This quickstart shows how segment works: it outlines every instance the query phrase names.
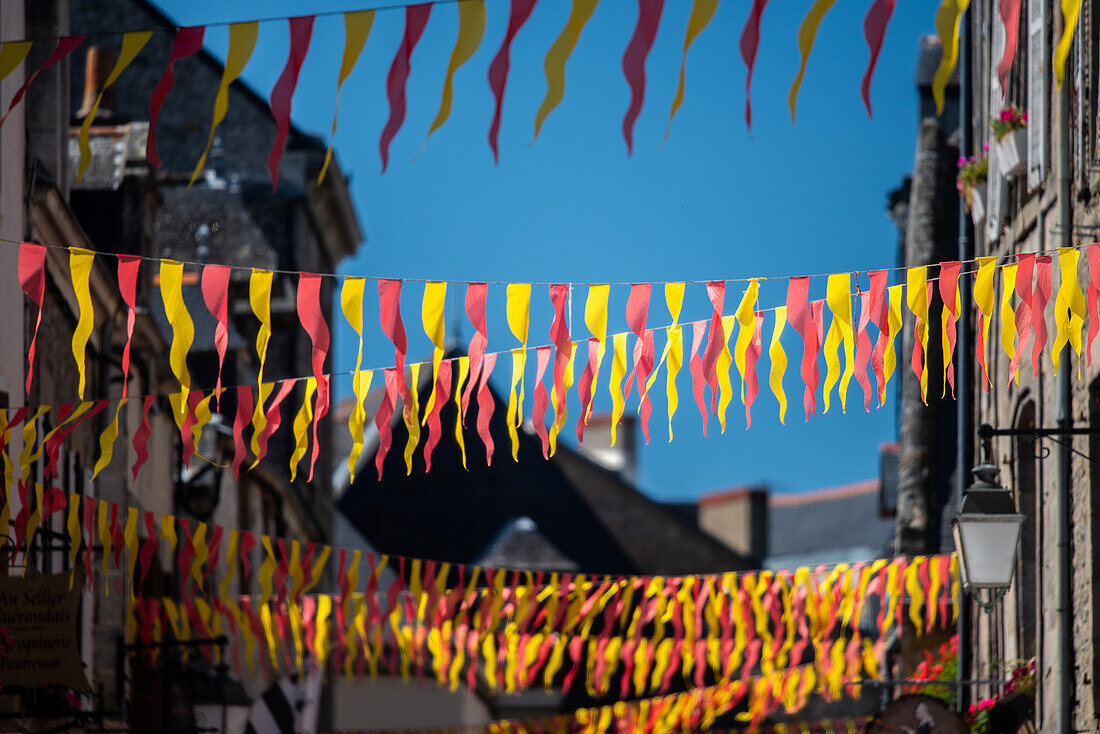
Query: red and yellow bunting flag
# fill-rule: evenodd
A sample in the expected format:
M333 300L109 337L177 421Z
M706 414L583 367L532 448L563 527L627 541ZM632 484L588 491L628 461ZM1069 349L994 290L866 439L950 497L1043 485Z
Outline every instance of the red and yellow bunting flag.
M331 161L337 125L340 94L342 87L354 68L370 33L375 14L375 10L344 12L345 43L338 78L334 105L333 120L324 162L317 178L318 185L322 184Z
M284 68L271 92L270 101L271 112L276 124L276 135L268 160L268 169L272 180L273 190L277 190L279 163L288 137L291 120L291 105L301 69L311 41L314 20L314 16L299 16L288 19L290 39L288 57Z
M411 69L411 56L424 31L432 9L432 3L422 3L405 7L405 28L387 76L386 86L389 105L389 117L380 137L379 148L383 173L388 165L390 144L403 123L406 112L406 85Z

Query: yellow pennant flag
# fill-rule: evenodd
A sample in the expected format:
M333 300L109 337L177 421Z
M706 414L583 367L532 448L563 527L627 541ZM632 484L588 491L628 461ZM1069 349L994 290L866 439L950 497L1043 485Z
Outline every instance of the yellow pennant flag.
M442 96L439 109L425 140L443 125L450 116L453 96L453 78L457 70L471 58L481 42L486 24L485 0L465 0L456 4L459 22L456 42L451 54L442 91Z
M525 397L525 385L524 376L529 325L529 313L531 290L531 284L508 284L506 291L506 314L510 330L516 339L521 342L521 348L512 350L512 375L506 421L511 441L512 455L514 460L518 461L518 429L523 419L523 405Z
M549 114L563 99L565 88L565 66L579 39L581 32L590 19L599 0L573 0L570 12L565 25L557 38L551 46L544 61L544 70L547 83L547 91L536 116L533 139L537 139L544 121Z
M0 44L0 80L6 78L17 66L23 62L33 45L33 41L8 41Z
M32 417L26 418L22 429L23 449L19 458L19 462L21 473L20 475L23 481L30 481L31 464L41 456L44 447L37 442L38 434L38 420L49 411L49 405L41 405Z
M170 567L174 562L175 554L177 543L177 536L175 528L175 518L170 515L165 515L161 517L161 536L168 544Z
M775 320L769 349L770 371L769 382L771 389L779 404L779 415L781 424L785 424L785 414L787 406L787 401L783 384L783 380L787 364L787 358L781 342L782 335L787 321L787 310L785 305L775 308Z
M270 536L264 535L261 538L261 545L264 551L264 559L259 570L260 596L261 603L265 604L271 599L273 587L273 578L277 564Z
M716 11L720 0L694 0L691 10L683 43L677 88L673 101L670 108L668 124L666 128L665 138L668 138L673 120L683 101L685 86L686 57L691 46L695 40L710 23Z
M1064 79L1065 69L1065 64L1071 48L1074 34L1077 30L1078 18L1081 6L1081 0L1061 0L1061 7L1063 19L1063 27L1062 34L1055 48L1053 58L1056 89L1060 90Z
M190 571L191 576L194 578L197 588L201 590L203 581L202 568L206 561L209 555L209 549L206 540L207 524L203 522L198 522L191 537L191 543L193 551L193 556Z
M725 418L727 409L732 399L732 385L730 375L733 359L729 347L729 340L737 321L736 316L723 316L721 321L723 332L723 343L722 350L716 361L716 371L719 381L719 390L720 394L718 416L723 434L726 427L726 422Z
M369 384L373 376L373 372L367 370L366 375L367 387L363 386L364 374L361 370L363 351L363 302L365 279L361 277L345 277L340 296L341 308L345 318L356 333L358 340L358 348L353 378L353 393L355 397L355 405L349 416L349 429L352 439L352 445L348 460L348 465L350 480L354 480L355 466L363 445L363 428L365 421L365 411L363 404Z
M201 173L205 165L206 159L214 140L216 130L227 114L228 108L229 87L242 73L252 54L258 37L259 23L253 21L230 24L228 33L229 37L227 55L215 100L211 126L207 142L189 182L189 186L193 185Z
M407 470L407 475L411 475L413 455L419 443L420 435L419 410L419 389L418 391L420 363L412 363L410 367L411 377L409 395L409 403L405 411L406 426L408 430L408 435L404 453L404 458Z
M92 480L94 481L100 472L110 464L113 456L113 447L120 431L120 415L126 402L126 398L122 398L118 403L114 417L101 433L99 441L100 447L100 453L93 470Z
M256 340L256 349L258 357L258 387L252 420L253 431L251 441L252 454L259 457L261 452L259 444L259 439L267 424L265 405L270 394L274 388L274 383L265 383L263 378L267 347L272 333L270 307L270 301L273 273L266 270L253 269L250 276L249 287L249 300L252 311L259 324Z
M888 288L888 325L889 333L884 352L883 363L884 376L883 385L883 394L880 398L880 404L884 402L885 390L896 368L897 360L895 346L897 336L901 333L903 326L902 305L904 297L904 286L899 284Z
M666 393L669 399L669 426L671 442L671 419L675 412L678 399L675 383L676 376L682 365L682 332L679 327L678 322L683 302L685 283L665 283L665 295L666 305L671 318L671 324L666 330L666 344L661 357L646 383L643 398L648 394L656 380L661 366L669 360L671 350L678 347L678 354L679 360L675 364L675 370L673 370L673 363L669 362L669 372L666 376Z
M323 164L317 180L318 186L323 182L332 157L333 148L337 124L340 93L343 84L350 75L368 38L373 23L375 10L344 12L345 40L342 61L339 73L330 139Z
M314 643L314 647L319 665L323 670L329 653L329 618L332 612L332 598L326 594L321 594L317 600L317 609L315 621L316 630Z
M908 616L915 628L918 637L922 636L924 632L923 616L924 592L918 576L921 565L928 563L925 556L916 556L906 568L904 580L905 589L909 596Z
M809 56L812 49L819 26L824 16L831 8L837 0L816 0L800 25L798 33L798 42L801 58L799 70L788 94L788 104L791 114L792 123L794 122L797 97L805 72Z
M928 363L928 311L927 266L908 267L907 273L906 294L907 302L910 312L915 316L915 330L916 338L920 345L921 363L920 382L922 402L927 403Z
M83 176L91 162L92 153L89 141L90 131L105 92L118 78L122 72L136 57L152 37L153 31L137 31L123 34L118 58L109 75L102 85L95 101L83 120L78 137L78 145L80 152L80 158L78 166L78 181L82 180Z
M74 493L69 495L69 504L67 522L67 526L70 542L69 560L71 571L69 589L73 588L78 557L83 536L81 521L81 504L82 496ZM4 518L5 522L0 527L7 527L6 518Z
M94 313L90 290L90 276L94 261L94 252L83 248L74 247L69 249L70 257L70 270L73 288L78 307L79 315L72 339L72 349L78 372L78 396L83 399L85 390L86 376L86 362L85 357L87 344L94 327Z
M219 598L224 602L229 600L229 587L235 575L237 566L237 550L239 543L239 530L234 528L229 530L228 535L227 545L224 557L226 561L227 570L219 585Z
M626 357L627 333L620 333L613 336L613 360L610 381L610 392L612 399L611 440L610 445L614 447L617 437L617 426L623 414L625 401L622 388L622 383L626 373Z
M854 373L854 333L853 328L850 273L829 275L827 283L826 302L832 315L832 322L825 339L824 352L827 370L823 391L824 412L828 412L832 388L840 378L840 396L842 412L846 412L846 396L849 383ZM839 346L843 340L845 354L845 368L842 376L840 375L839 354Z
M434 407L436 398L436 386L438 381L439 369L445 349L445 307L447 287L447 283L439 281L430 281L425 284L422 307L422 316L423 326L426 334L433 344L432 380L429 398L424 410L423 425L427 420Z
M125 522L123 535L127 552L127 572L126 579L129 586L131 599L136 595L134 588L136 582L134 572L139 550L137 529L138 517L138 510L134 506L127 509L127 517Z
M975 304L979 310L980 325L979 342L978 346L983 374L982 379L987 388L991 383L988 376L987 360L988 356L987 344L993 312L995 307L995 295L994 278L996 271L996 256L991 256L977 257L978 269L975 279L973 295Z
M1015 315L1012 300L1015 288L1017 269L1017 263L1006 264L1002 270L1002 294L1000 314L1001 318L1001 345L1011 365L1016 353L1015 343L1017 334L1015 322ZM1019 383L1019 371L1017 370L1016 376L1017 386ZM1011 373L1008 378L1013 379Z
M564 426L568 411L568 403L566 398L565 404L559 407L556 389L550 395L552 407L556 418L549 430L548 440L549 444L549 456L553 456L556 452L557 438L561 430ZM576 344L572 343L568 359L563 373L564 392L567 397L574 381L574 368L576 353Z
M668 328L666 335L667 370L666 375L666 395L669 437L669 443L673 440L672 421L678 407L678 395L676 380L683 363L683 341L682 326L675 324Z
M305 381L305 388L302 404L293 421L294 449L290 461L290 478L293 483L296 478L298 465L307 452L308 448L308 429L312 421L313 413L311 401L317 386L315 378L311 377Z
M584 420L586 426L590 419L595 396L602 359L604 354L607 335L607 314L610 286L605 284L594 284L588 286L588 293L585 308L585 324L591 334L596 338L598 343L595 363L591 369L591 378L590 395L593 396L588 405L581 408L585 411Z
M1078 357L1078 374L1080 378L1081 333L1087 313L1087 305L1078 280L1078 264L1083 252L1075 248L1061 247L1057 249L1060 274L1060 281L1055 301L1055 318L1056 334L1051 352L1054 374L1058 373L1060 357L1063 348L1068 343Z
M941 44L942 53L940 62L933 77L932 91L938 115L942 114L945 102L945 90L957 63L959 42L960 24L961 18L969 6L970 0L943 0L936 12L934 24Z
M462 421L461 398L463 387L469 375L470 368L469 357L464 355L457 358L458 371L457 380L453 389L456 411L455 434L456 442L460 450L463 468L467 469L466 454Z
M755 277L750 283L735 313L738 331L734 349L734 359L741 382L741 399L743 405L746 399L745 388L747 352L755 334L755 314L759 285Z
M172 328L173 334L169 357L169 364L181 387L180 407L173 411L175 420L178 426L182 426L186 414L191 381L187 363L187 356L194 338L194 326L183 300L182 287L183 263L171 260L161 260L159 273L161 295L167 319Z

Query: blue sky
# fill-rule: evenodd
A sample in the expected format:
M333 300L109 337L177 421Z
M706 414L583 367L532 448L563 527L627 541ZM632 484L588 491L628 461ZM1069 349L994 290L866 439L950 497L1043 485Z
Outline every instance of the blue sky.
M454 5L438 4L412 59L408 116L391 149L389 170L381 176L377 140L388 115L384 81L403 29L403 11L380 11L358 66L343 89L336 145L368 238L356 256L343 263L341 273L460 281L655 282L811 274L892 267L896 257L897 232L884 213L886 195L912 166L917 108L913 80L919 36L932 30L933 8L922 3L898 3L872 87L876 118L869 121L858 91L868 56L861 24L869 2L836 4L821 26L799 97L797 125L791 122L785 98L800 63L795 33L811 1L771 2L764 13L753 87L754 126L750 137L743 121L745 70L737 46L749 3L726 0L688 56L686 97L666 143L664 137L690 2L669 1L648 63L645 106L636 126L634 155L628 158L619 127L630 97L620 64L638 12L633 1L602 0L568 64L566 95L532 146L533 120L546 89L541 62L570 10L565 0L542 0L515 40L503 114L500 166L495 166L486 140L493 109L485 72L502 39L508 15L507 0L487 0L488 26L479 52L456 75L452 117L419 152L436 110L457 24ZM784 339L789 361L785 384L789 405L786 427L778 423L775 400L766 388L767 360L760 361L762 389L749 431L735 399L726 433L703 438L686 368L681 374L676 439L666 443L664 392L654 398L653 442L639 450L642 487L656 497L686 499L731 485L766 482L779 492L802 491L866 479L878 473L878 445L896 437L896 400L867 415L859 387L852 381L846 415L838 407L805 423L801 418L800 340ZM294 103L293 119L303 130L328 133L343 39L342 20L336 16L318 19ZM367 0L170 1L159 4L177 22L187 25L364 7ZM266 97L286 61L286 22L266 22L244 78ZM379 330L374 285L368 285L364 366L392 365L392 347ZM419 322L421 285L408 283L402 303L411 360L431 354ZM504 323L504 288L489 290L489 349L502 351L516 345ZM531 343L547 344L551 310L545 286L534 287ZM335 370L354 367L354 334L343 324L337 331ZM690 284L682 320L703 319L710 313L704 287ZM463 345L471 333L462 313L464 289L451 286L447 321L460 323ZM623 331L627 285L612 289L610 331ZM782 305L786 281L770 281L761 286L760 307ZM652 327L668 323L660 290L655 288L648 321ZM583 285L574 295L574 337L583 336ZM207 33L208 48L223 57L227 30L217 27ZM741 284L728 285L727 313L740 299ZM608 409L606 359L597 406ZM494 384L505 391L508 369L500 365ZM823 297L823 278L811 295Z

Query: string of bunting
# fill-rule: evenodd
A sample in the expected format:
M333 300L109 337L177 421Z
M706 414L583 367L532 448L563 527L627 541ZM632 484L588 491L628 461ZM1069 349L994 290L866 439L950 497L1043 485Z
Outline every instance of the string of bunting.
M174 83L174 64L200 52L208 25L122 32L117 60L79 132L78 181L92 161L89 137L103 94L141 53L156 32L175 32L168 64L150 100L147 159L160 168L155 135L158 114ZM386 7L404 12L405 27L387 75L386 91L390 114L380 136L379 149L383 173L388 165L390 144L404 123L408 80L412 69L411 59L437 3L427 2ZM286 63L270 94L270 109L277 133L267 163L274 188L278 186L278 167L289 132L293 97L311 42L315 19L323 14L264 19L288 23L289 47ZM647 57L655 42L666 0L639 0L636 24L622 57L623 72L632 96L622 122L622 132L629 155L633 147L633 130L645 97ZM564 26L547 53L544 64L547 92L534 121L534 139L538 137L547 116L564 98L567 63L599 0L574 0ZM228 87L242 75L256 47L261 20L228 23L228 46L224 68L216 95L208 139L191 177L191 184L199 177L218 126L228 114ZM439 109L424 142L449 118L453 102L453 80L457 70L468 62L483 40L487 14L485 0L455 1L459 23L454 48L449 58ZM513 42L534 11L536 0L510 0L506 33L487 71L495 107L487 138L495 160L499 161L499 134ZM944 51L932 85L938 112L943 110L945 89L957 62L960 22L970 0L942 0L935 14L935 26ZM873 0L862 23L870 57L859 90L870 117L871 111L870 84L897 0ZM376 10L343 12L345 43L338 75L335 104L337 111L341 89L355 67L370 34ZM668 129L684 100L686 66L689 49L714 18L719 0L693 0L683 39L677 88L669 110ZM797 99L818 30L836 0L815 0L796 33L801 65L787 95L793 123ZM760 41L762 17L768 0L753 0L740 37L740 49L746 70L745 124L751 129L751 81ZM18 88L0 122L0 127L39 74L69 56L89 37L83 34L42 40L56 43L51 54ZM1077 23L1081 0L1064 0L1061 4L1065 29L1052 54L1057 87L1063 80L1065 63ZM25 60L34 41L14 40L0 44L0 81ZM1006 0L1000 3L1000 18L1005 27L1015 29L1019 21L1021 0ZM1017 46L1008 43L998 66L1002 95ZM333 151L330 144L318 181L324 178ZM332 132L336 130L337 114L334 110Z
M347 675L430 672L444 685L476 687L480 670L490 687L513 692L542 680L545 685L583 683L594 696L606 693L617 683L623 696L667 691L678 680L690 688L739 677L745 681L757 668L770 675L810 664L801 674L803 683L838 696L846 681L858 680L865 670L874 678L889 632L901 637L907 624L917 636L952 623L958 588L957 559L948 555L895 559L808 569L667 577L612 577L496 569L335 549L337 595L312 593L334 559L331 546L287 540L145 511L37 485L33 511L24 505L12 522L10 503L5 503L0 521L14 527L16 549L29 554L36 530L58 513L65 515L74 583L80 568L91 586L97 570L109 595L113 576L116 595L129 588L128 635L156 636L169 629L179 638L217 635L228 628L237 636L232 654L239 671L265 659L272 669L302 667L307 655ZM138 595L161 548L179 572L178 600ZM229 593L239 567L244 580L255 570L260 590L254 598ZM394 578L382 593L383 575L388 567Z
M469 725L440 728L350 730L325 731L321 734L595 734L609 732L668 732L703 729L721 734L734 734L742 732L753 734L857 734L871 718L864 716L824 719L814 719L746 726L733 729L712 727L720 713L715 709L713 718L707 716L707 709L695 720L683 721L683 714L695 711L706 705L703 701L710 689L694 689L677 695L693 697L682 706L676 701L664 702L673 697L664 697L579 709L573 712L544 719L526 720L497 720L481 725ZM653 706L667 706L667 715L664 710L653 713Z
M724 433L729 405L740 396L748 429L761 387L758 365L764 352L765 322L771 320L768 385L776 399L780 423L785 423L787 354L783 339L789 323L804 345L799 366L806 420L833 407L834 388L844 412L852 379L862 387L865 410L882 405L899 360L895 342L903 327L903 307L915 318L914 347L908 360L928 402L933 304L938 295L942 397L954 392L956 327L961 314L959 278L972 277L978 329L975 354L986 391L994 382L987 365L989 325L998 312L996 280L1000 279L1001 346L1008 360L1008 378L1017 382L1027 360L1036 376L1045 351L1056 374L1064 345L1089 364L1100 321L1100 243L1011 256L868 272L864 291L860 272L824 275L826 298L810 300L810 276L749 279L734 313L725 314L727 281L704 281L712 312L709 319L679 322L688 282L630 284L625 315L629 331L607 334L610 284L588 284L583 316L590 336L576 340L570 330L570 299L578 284L552 283L546 287L553 313L547 346L530 344L531 283L507 283L505 289L505 317L516 346L507 351L489 352L486 310L489 283L465 283L465 311L474 332L466 355L444 360L448 281L423 282L422 327L432 346L430 379L427 362L406 364L408 337L401 314L402 280L376 278L381 331L394 347L394 367L363 369L365 277L343 276L339 291L340 309L359 341L352 383L354 405L347 423L352 442L347 469L354 480L367 422L364 402L375 383L383 395L373 420L379 439L375 462L379 475L392 444L392 425L399 410L408 434L404 455L407 473L422 438L425 467L430 471L432 451L442 437L441 410L450 401L455 407L454 437L466 466L466 428L470 403L477 402L476 430L490 465L496 448L488 427L495 403L487 384L499 361L512 362L505 418L513 460L518 458L519 429L528 415L547 458L553 455L568 416L568 398L573 389L582 409L575 424L578 443L583 445L606 355L611 363L607 389L612 403L612 440L633 393L646 442L650 441L651 393L664 366L669 438L679 403L677 379L686 362L704 436L713 415ZM229 390L236 396L233 472L238 475L250 451L255 463L266 456L269 439L281 427L281 407L301 381L301 403L289 428L293 431L292 480L308 454L306 477L311 480L318 453L317 425L329 412L332 374L323 372L333 330L322 314L320 273L295 273L298 320L311 341L312 377L265 381L263 372L272 326L270 304L275 270L247 269L249 303L258 327L256 342L259 372L256 386L222 387L220 373L227 343L230 266L202 265L199 282L205 305L217 323L214 339L220 361L214 390L193 388L187 358L196 334L184 300L184 262L99 255L106 262L116 261L120 293L127 307L127 340L122 356L123 388L128 384L138 271L143 262L155 263L160 298L172 331L168 361L181 389L166 396L182 439L184 464L189 464L199 437ZM97 253L79 248L55 248L66 253L79 313L72 340L80 403L56 406L55 426L42 441L56 458L56 446L79 424L113 403L85 399L85 355L95 317L89 279ZM37 333L43 306L47 247L33 243L20 244L19 282L38 314L28 353L27 390L33 382ZM23 422L25 446L35 444L36 422L50 406L3 410L2 437ZM102 434L95 475L111 463L123 404L141 397L123 394ZM134 437L134 476L147 457L148 413L155 399L147 394L142 401L142 422ZM653 287L663 288L670 324L654 328L648 319ZM785 281L784 305L762 309L759 299L761 284ZM537 357L529 417L526 408L528 355ZM666 343L658 359L655 335L663 330ZM422 407L419 386L428 379L429 391ZM588 354L578 377L577 354ZM734 366L741 383L738 390L731 381ZM905 282L889 285L893 270ZM691 333L690 352L683 353L688 329ZM1087 297L1079 282L1087 274Z

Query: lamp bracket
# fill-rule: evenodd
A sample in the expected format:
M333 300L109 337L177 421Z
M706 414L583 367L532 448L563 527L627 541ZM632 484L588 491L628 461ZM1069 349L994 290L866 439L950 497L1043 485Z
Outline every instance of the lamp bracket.
M1032 437L1039 438L1087 435L1100 435L1100 428L1095 428L1091 426L1077 427L1070 426L1054 427L1014 428L994 428L986 423L978 427L978 435L982 440L997 437Z
M985 614L992 614L1007 592L1008 587L1004 587L989 589L989 599L987 600L982 597L982 589L972 587L968 587L966 590L982 610Z

